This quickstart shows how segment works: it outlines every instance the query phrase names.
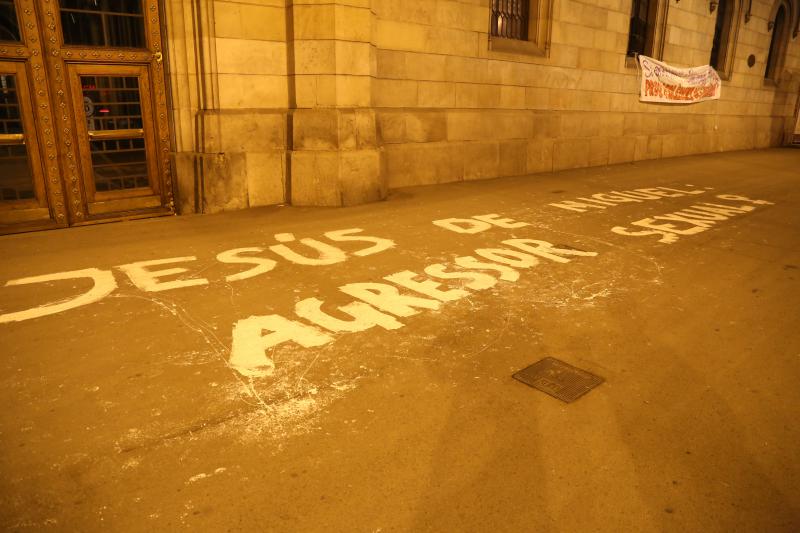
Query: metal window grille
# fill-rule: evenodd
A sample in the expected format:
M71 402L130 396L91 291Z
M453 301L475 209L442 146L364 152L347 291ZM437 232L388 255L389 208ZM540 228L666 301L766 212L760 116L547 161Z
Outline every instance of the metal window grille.
M490 30L492 35L504 38L523 40L528 40L529 6L531 0L492 0Z

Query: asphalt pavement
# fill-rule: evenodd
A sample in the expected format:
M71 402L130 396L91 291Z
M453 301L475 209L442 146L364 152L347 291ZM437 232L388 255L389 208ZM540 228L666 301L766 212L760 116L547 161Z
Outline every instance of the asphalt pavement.
M679 532L800 532L800 150L786 148L688 157L505 179L394 190L386 202L348 208L269 207L214 215L167 217L0 237L0 524L13 531L340 531ZM538 390L512 377L515 373L550 356L603 380L569 404L549 394L560 390L559 375L538 381Z

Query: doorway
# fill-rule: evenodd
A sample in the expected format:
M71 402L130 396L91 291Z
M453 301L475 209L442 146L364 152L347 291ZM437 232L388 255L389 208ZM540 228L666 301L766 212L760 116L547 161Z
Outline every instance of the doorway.
M169 166L169 136L159 11L156 0L0 0L0 234L168 214L174 212Z

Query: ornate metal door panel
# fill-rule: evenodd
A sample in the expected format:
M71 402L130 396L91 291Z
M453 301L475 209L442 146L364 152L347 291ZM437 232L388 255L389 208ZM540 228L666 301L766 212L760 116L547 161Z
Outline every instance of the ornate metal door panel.
M155 0L0 0L0 136L0 180L7 193L0 197L0 233L47 226L86 224L115 219L173 213L172 189L168 163L169 141L159 11Z

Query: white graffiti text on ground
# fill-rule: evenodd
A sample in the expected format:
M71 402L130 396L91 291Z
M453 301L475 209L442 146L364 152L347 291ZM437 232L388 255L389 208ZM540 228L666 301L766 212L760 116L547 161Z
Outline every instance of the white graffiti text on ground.
M253 316L237 321L233 326L230 366L246 377L260 377L272 375L275 364L266 352L283 343L291 342L306 348L322 346L334 340L334 334L360 332L377 326L390 331L404 327L399 318L410 317L426 310L439 310L442 305L470 296L471 292L489 289L500 281L515 282L520 278L520 271L539 265L541 259L559 263L570 263L570 256L596 257L596 252L557 247L547 241L525 238L502 240L501 247L475 249L473 255L455 257L451 264L437 263L422 268L424 275L407 270L385 276L379 281L349 283L339 287L339 291L354 298L353 302L335 308L338 312L347 316L347 321L335 317L322 309L325 302L316 298L306 298L296 303L294 311L296 317L289 318L276 314ZM463 229L487 228L500 222L494 217L490 223L478 216L471 219L449 219L433 223L460 233L472 233ZM446 282L459 282L459 288L447 287ZM525 224L502 219L502 224Z
M617 234L629 236L647 236L656 235L660 237L658 242L671 244L677 242L681 236L693 235L707 231L720 222L755 210L756 206L775 205L767 200L754 200L744 196L728 194L719 194L716 198L731 202L746 202L745 204L733 205L706 202L695 204L687 208L663 215L659 215L642 219L631 223L634 229L618 226L613 227L611 231Z
M707 191L703 189L693 189L687 190L665 187L652 187L621 191L614 191L593 194L588 197L579 197L574 200L561 201L548 204L553 207L578 212L586 212L591 209L604 209L627 203L635 203L702 194ZM695 187L687 184L686 187Z
M223 264L250 265L247 269L225 276L224 281L228 283L249 279L269 272L276 268L280 259L297 265L310 266L330 265L346 261L350 255L360 257L371 255L393 248L395 244L393 240L361 234L364 230L358 227L324 232L325 238L332 242L365 243L369 246L348 252L338 247L313 238L297 238L291 233L280 233L273 236L278 243L267 247L257 246L229 249L215 255L216 261ZM7 281L6 287L66 280L88 279L92 281L92 286L87 292L56 302L52 302L28 309L0 314L0 324L27 320L55 314L99 301L108 296L117 289L118 285L112 271L95 268L40 275ZM187 287L208 285L210 280L200 277L175 277L188 273L189 269L179 265L197 261L197 256L183 256L135 262L115 267L128 276L134 286L145 292L159 292ZM273 258L257 254L265 254L267 250L273 253Z

